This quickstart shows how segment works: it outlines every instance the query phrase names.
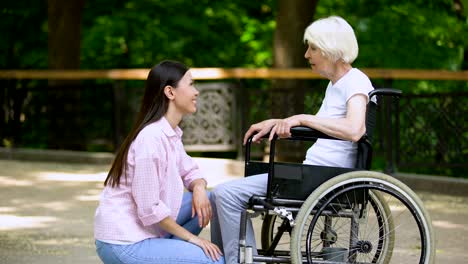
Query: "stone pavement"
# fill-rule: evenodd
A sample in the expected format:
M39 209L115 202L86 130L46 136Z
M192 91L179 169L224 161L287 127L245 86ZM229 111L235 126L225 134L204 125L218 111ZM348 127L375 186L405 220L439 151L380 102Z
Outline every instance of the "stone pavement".
M0 160L0 264L33 263L31 264L70 263L77 264L100 263L94 249L93 234L93 215L106 173L109 165L86 163L40 162L9 160ZM437 263L468 263L468 196L453 196L417 191L431 214L437 239ZM221 182L239 177L242 172L241 164L231 160L197 158L201 168L206 173L211 187ZM210 230L204 230L201 234L207 238ZM256 222L257 231L260 223Z

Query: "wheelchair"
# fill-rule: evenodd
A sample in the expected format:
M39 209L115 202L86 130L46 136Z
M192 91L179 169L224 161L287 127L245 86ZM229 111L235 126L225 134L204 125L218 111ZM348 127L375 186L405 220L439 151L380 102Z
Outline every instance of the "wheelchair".
M402 93L398 90L385 88L372 90L369 94L369 98L377 97L375 101L369 100L366 112L366 133L357 143L358 148L355 168L344 168L308 165L275 161L275 142L279 140L276 136L270 143L269 162L251 160L250 155L252 136L248 140L245 151L245 177L268 172L268 182L266 196L251 196L247 210L242 212L239 240L239 263L383 263L433 263L435 256L435 241L430 218L420 199L409 187L393 177L379 172L369 171L372 157L372 136L376 121L377 110L380 102L387 98L397 102ZM255 254L252 245L246 245L247 220L259 216L263 218L261 232L261 246ZM292 127L291 131L292 137L283 140L315 141L319 138L339 140L307 127Z

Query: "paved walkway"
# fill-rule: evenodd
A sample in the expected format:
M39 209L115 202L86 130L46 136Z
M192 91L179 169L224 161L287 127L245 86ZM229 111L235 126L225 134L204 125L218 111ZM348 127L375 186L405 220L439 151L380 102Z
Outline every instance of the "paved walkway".
M93 236L93 217L97 202L108 167L107 165L34 162L0 160L0 264L32 263L37 264L62 263L85 264L100 263L94 251ZM430 194L426 192L418 192L431 214L437 238L437 263L468 263L468 197ZM232 161L211 159L198 159L201 168L208 176L210 187L227 180L239 177L239 164ZM208 237L209 230L204 230L202 235Z

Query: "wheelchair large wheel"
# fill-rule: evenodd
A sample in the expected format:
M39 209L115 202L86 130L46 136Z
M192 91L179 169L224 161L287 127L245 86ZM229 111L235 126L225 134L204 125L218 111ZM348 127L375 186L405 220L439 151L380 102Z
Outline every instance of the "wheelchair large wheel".
M392 255L394 243L394 224L390 208L382 195L373 191L369 191L365 206L357 207L353 207L351 200L339 203L334 203L327 208L334 210L334 214L338 215L346 210L351 211L356 208L356 214L362 212L360 223L365 221L367 225L362 225L360 231L357 226L358 222L354 222L355 228L350 227L352 223L350 217L333 217L333 215L326 214L319 216L314 226L316 231L307 233L309 243L313 244L315 252L321 251L320 248L329 247L346 247L350 244L351 238L350 232L355 232L361 241L375 241L373 247L366 252L367 257L374 260L382 264L388 264ZM310 246L306 246L309 248L309 252L313 252Z
M333 178L319 186L307 199L299 211L291 236L291 263L324 263L324 260L340 263L432 263L434 259L434 237L430 219L420 200L413 191L401 182L390 176L381 173L366 171L357 171L343 174Z
M394 247L395 233L395 227L391 210L388 204L383 196L380 192L370 191L369 194L369 204L374 211L367 215L367 221L368 223L373 221L378 223L379 231L374 233L375 234L374 241L377 241L377 248L375 251L374 259L379 259L379 263L386 264L390 263ZM360 233L367 233L370 237L371 230L365 230Z
M389 234L386 236L381 236L385 238L378 240L377 247L374 251L374 257L382 259L380 263L385 264L389 263L394 245L394 227L393 220L390 209L387 203L385 203L384 198L378 193L370 192L369 203L367 215L368 218L373 216L376 223L378 224L372 227L379 228L381 234ZM262 248L267 255L285 256L289 254L291 239L291 228L287 220L282 219L276 215L268 214L263 218L261 233L261 242ZM339 228L341 232L348 232L348 234L341 234L338 236L342 239L348 237L349 239L349 232L343 228ZM344 223L340 224L335 221L334 225L341 225ZM322 219L322 226L326 220ZM274 250L280 254L273 254ZM384 252L386 256L379 256ZM364 231L369 234L369 230Z

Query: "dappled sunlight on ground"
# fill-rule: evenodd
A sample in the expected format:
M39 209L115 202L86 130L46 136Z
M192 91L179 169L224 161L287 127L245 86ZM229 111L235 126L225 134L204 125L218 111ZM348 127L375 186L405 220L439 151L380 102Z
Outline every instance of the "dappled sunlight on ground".
M427 210L436 210L440 212L443 212L447 214L458 214L461 212L468 212L468 196L463 196L465 197L460 196L440 195L436 195L426 192L422 192L417 194L423 201L424 205Z
M29 186L33 185L33 182L28 180L22 180L7 178L9 177L0 176L0 186Z
M72 245L76 244L81 240L77 238L68 238L64 239L62 238L60 239L46 239L38 241L36 241L36 244L41 245Z
M0 214L0 230L3 231L18 229L33 228L37 228L44 227L53 222L57 222L57 218L53 217L43 216L26 216L8 215Z
M70 203L62 201L51 201L53 202L49 202L41 203L40 206L41 207L48 210L57 211L65 211L69 209L70 209Z
M9 248L11 252L22 252L21 248L29 248L21 254L28 256L38 255L67 256L74 253L68 250L63 250L64 247L76 248L81 246L91 251L86 254L86 258L95 259L92 228L94 212L103 187L102 183L107 175L106 166L100 165L78 164L63 164L40 162L0 161L0 246L0 256L5 255L5 251ZM21 239L23 247L17 244ZM30 261L26 261L23 263L36 263Z
M0 213L11 213L16 211L16 208L10 207L0 207Z
M461 229L468 230L468 229L466 226L459 224L454 223L449 221L434 221L432 222L434 227L442 228L447 229Z
M26 162L14 160L0 160L0 168L2 168L1 176L7 176L14 175L21 178L28 177L35 174L39 172L45 173L50 172L57 173L84 174L96 174L100 173L107 172L109 168L109 165L95 164L82 164L46 162Z
M38 171L37 176L39 180L56 181L61 181L84 182L96 182L94 181L102 182L104 181L108 173L104 172L90 174L80 173L75 173L53 172L39 172Z

